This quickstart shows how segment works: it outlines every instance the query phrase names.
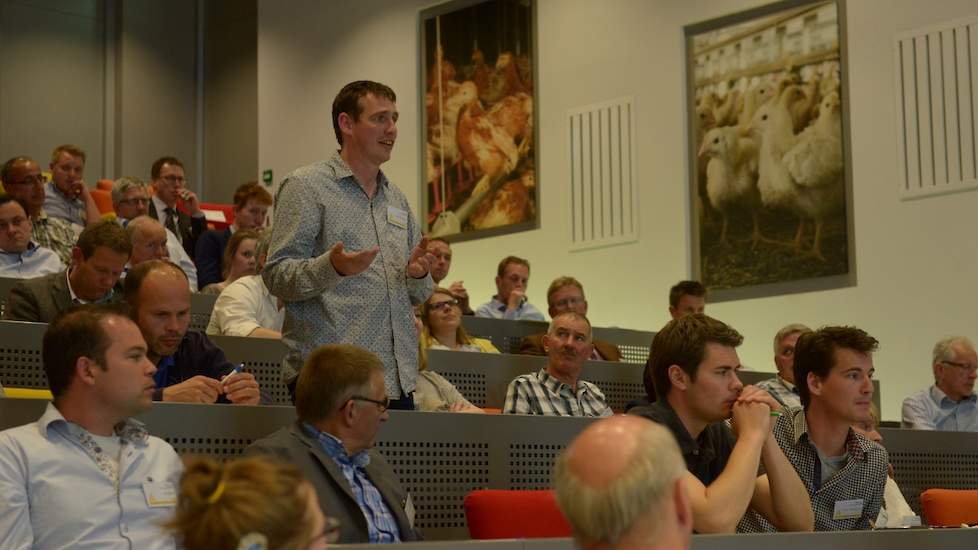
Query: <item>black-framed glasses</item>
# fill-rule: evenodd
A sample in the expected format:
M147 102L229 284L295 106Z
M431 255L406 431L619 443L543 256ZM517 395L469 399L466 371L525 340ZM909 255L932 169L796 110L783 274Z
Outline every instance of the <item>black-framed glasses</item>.
M454 307L459 307L459 301L455 299L449 300L429 303L429 308L432 310L436 310L447 311Z
M188 180L184 177L172 175L167 175L165 176L161 176L161 178L171 184L180 183L186 184Z
M378 400L359 395L355 395L350 397L351 400L358 401L363 401L372 403L378 406L381 413L385 411L389 408L390 402L390 398L386 395L382 400Z
M941 363L955 367L964 370L968 373L973 373L978 372L978 365L974 365L956 362L943 360L942 359Z
M19 181L13 181L5 182L6 185L34 185L41 184L45 183L45 177L41 174L34 175L28 176L23 179Z

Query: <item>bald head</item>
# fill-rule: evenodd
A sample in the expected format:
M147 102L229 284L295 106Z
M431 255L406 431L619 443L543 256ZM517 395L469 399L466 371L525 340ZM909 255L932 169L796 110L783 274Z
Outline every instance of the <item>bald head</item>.
M149 260L165 260L169 257L166 245L167 239L166 231L159 221L148 216L139 216L127 223L126 230L133 248L130 264L134 266Z

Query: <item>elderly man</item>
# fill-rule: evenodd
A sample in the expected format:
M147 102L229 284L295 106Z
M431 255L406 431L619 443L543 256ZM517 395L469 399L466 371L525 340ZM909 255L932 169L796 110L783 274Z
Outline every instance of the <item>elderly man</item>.
M187 181L182 163L177 157L165 156L156 160L151 167L151 183L155 192L149 203L149 215L158 221L176 236L190 258L194 255L197 240L207 229L207 223L196 194L186 188ZM179 202L190 211L189 215L178 209Z
M9 159L0 170L0 177L6 193L22 201L27 207L27 212L31 220L33 238L39 245L53 250L59 257L63 264L70 265L72 258L72 251L78 235L70 222L59 218L49 217L43 208L45 201L45 181L38 164L29 157L21 156Z
M687 280L682 281L671 287L669 295L669 312L672 319L676 319L684 315L691 314L703 314L705 309L706 288L698 281Z
M149 260L134 267L128 274L125 281L125 296L130 308L130 314L138 326L148 346L147 356L156 366L154 400L199 403L229 403L245 405L259 405L261 396L258 384L253 375L245 372L232 372L235 368L226 358L223 352L203 333L189 329L190 319L190 295L185 274L174 264L157 260Z
M685 466L674 438L665 427L631 416L620 416L594 422L578 435L556 461L554 475L555 492L560 507L572 526L576 546L583 550L610 548L621 550L677 550L690 548L693 520L685 484Z
M579 379L584 363L593 353L591 326L586 317L575 312L566 312L557 315L551 322L548 332L543 338L543 345L548 355L548 365L536 373L517 376L508 386L503 412L509 414L519 414L598 417L611 415L612 411L600 389L592 383Z
M270 294L261 276L261 272L265 264L270 237L269 232L263 232L258 240L255 253L256 261L256 274L240 277L225 288L217 298L206 330L207 334L263 338L280 339L284 315L280 301Z
M40 246L32 240L32 229L27 210L23 202L5 193L0 193L0 277L25 279L38 277L63 271L65 267L55 253L51 250Z
M234 220L230 226L222 230L213 230L205 232L197 242L194 258L200 275L199 288L223 281L223 255L232 234L239 229L260 231L264 228L267 212L272 203L272 196L256 182L249 182L238 187L233 196L233 206Z
M101 214L89 190L82 179L86 160L85 152L77 146L65 144L53 149L50 165L52 180L46 184L45 193L44 210L49 216L66 220L74 226L79 233L83 227L94 223L100 219Z
M88 306L60 316L48 327L42 342L43 366L54 398L38 421L0 432L0 545L4 549L126 548L165 549L176 548L173 537L161 527L173 516L182 465L177 453L165 442L148 434L144 426L131 418L147 410L152 402L154 366L147 358L147 348L138 328L124 313L106 306Z
M434 285L438 286L442 280L446 278L451 266L453 256L450 244L445 240L441 238L431 238L428 242L428 251L432 254L433 260L430 270ZM447 288L455 297L458 301L463 315L473 315L474 313L470 306L469 297L468 293L463 284L463 281L456 281L451 283Z
M795 384L794 371L794 354L797 340L802 333L811 331L807 326L795 323L786 326L779 330L774 339L774 359L777 369L777 376L759 383L756 386L766 391L783 407L801 407L799 392Z
M561 313L572 311L586 317L588 310L588 303L585 299L582 284L574 278L565 276L555 279L548 288L547 297L549 308L549 313L552 319ZM616 344L599 340L593 340L594 349L590 359L608 361L620 361L621 355ZM522 341L519 353L529 355L546 355L542 342L545 333L541 333L528 336Z
M304 357L321 344L347 342L374 352L384 364L386 388L394 409L414 409L413 394L418 374L418 344L412 305L424 302L431 293L430 254L405 196L383 173L379 167L390 159L396 137L398 115L394 91L378 82L358 81L345 85L333 101L332 115L334 132L341 147L329 160L302 167L288 175L281 184L276 198L277 218L272 230L269 258L262 276L271 293L284 301L286 313L284 341L291 349L282 366L286 382L293 387Z
M122 300L121 289L117 285L130 256L132 248L125 231L112 221L103 220L86 228L79 237L78 244L72 251L73 260L70 269L38 278L21 281L11 289L5 313L5 319L12 320L48 323L59 313L74 305L93 303L97 304Z
M772 414L779 406L770 395L755 387L743 386L736 373L741 367L735 348L742 343L742 335L726 324L701 314L692 314L673 320L657 333L651 347L650 370L658 400L650 405L636 407L628 411L666 426L676 438L689 471L685 477L693 513L694 530L701 533L721 533L747 529L751 525L747 520L759 513L783 531L810 531L814 522L806 488L771 433ZM759 476L757 471L762 463L766 472ZM732 418L733 431L725 421Z
M935 383L929 388L915 392L904 400L902 410L902 427L913 429L958 431L978 431L978 410L976 406L975 381L978 376L978 355L973 344L968 338L960 336L942 339L935 345L932 357L932 367Z
M129 266L134 266L146 261L154 259L171 261L183 270L187 278L191 292L197 292L197 273L194 265L174 237L172 233L167 230L156 220L148 216L139 216L125 224L126 230L133 246L133 251ZM170 256L173 252L177 257Z
M497 293L488 303L484 304L477 309L475 315L481 317L514 320L528 320L545 321L543 314L527 300L526 291L530 274L530 265L527 260L513 256L508 256L499 263L495 280Z
M346 344L322 346L311 353L300 373L296 389L296 422L253 444L246 452L273 456L298 467L317 492L321 508L340 523L339 543L391 543L413 541L420 538L413 526L413 504L390 465L373 447L380 424L388 419L389 400L384 379L384 367L378 357L369 351Z

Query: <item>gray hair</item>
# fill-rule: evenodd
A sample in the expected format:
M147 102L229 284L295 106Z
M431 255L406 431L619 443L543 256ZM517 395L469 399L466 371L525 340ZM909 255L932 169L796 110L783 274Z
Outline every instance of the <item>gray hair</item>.
M933 363L935 364L944 361L953 361L956 355L954 347L959 345L970 351L976 350L971 340L963 336L951 336L943 339L937 342L933 350Z
M158 220L146 215L142 215L130 220L126 227L127 234L131 243L134 243L137 239L141 240L145 232L145 228L148 226L156 226L163 227Z
M627 466L622 469L622 475L603 487L594 487L582 481L568 465L567 451L562 452L555 462L554 481L556 498L561 509L573 527L575 533L587 539L614 545L633 528L637 520L652 509L654 517L661 517L660 509L672 496L674 483L686 474L686 466L672 433L657 423L650 422L639 432L636 450Z
M811 332L811 329L806 325L798 323L792 323L781 328L774 337L774 352L776 356L779 352L779 346L782 340L795 333Z
M123 195L128 191L135 188L144 189L148 187L147 184L138 178L133 176L123 176L116 180L113 184L111 192L111 196L113 204L117 204L123 199Z
M593 330L590 322L587 317L576 312L570 311L566 311L554 316L549 324L547 332L548 336L554 333L556 326L556 321L561 318L567 318L584 321L588 327L588 336L589 340L593 340Z

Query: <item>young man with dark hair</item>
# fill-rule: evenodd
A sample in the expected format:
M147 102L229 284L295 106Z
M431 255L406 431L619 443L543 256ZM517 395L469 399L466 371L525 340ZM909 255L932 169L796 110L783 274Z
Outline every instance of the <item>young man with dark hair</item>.
M35 278L62 271L66 268L52 250L38 245L32 238L32 228L25 203L21 200L0 192L0 277L24 279Z
M658 402L633 408L628 412L666 425L676 438L689 470L686 480L693 512L694 529L701 533L720 533L743 529L755 512L772 522L782 531L811 531L813 522L811 506L804 486L771 433L772 414L777 413L778 405L768 393L751 386L744 386L736 375L741 366L735 349L744 340L738 332L724 323L701 314L693 314L674 319L655 335L651 350L648 373L652 376ZM763 465L767 473L758 476L759 465ZM732 418L733 430L723 421Z
M669 295L669 311L672 319L677 319L683 315L692 314L703 314L705 310L706 288L698 281L687 280L682 281L671 287Z
M508 256L499 262L495 282L498 292L488 303L481 305L474 314L479 317L514 320L527 320L544 321L545 317L539 310L528 301L526 294L530 272L530 263L525 259L514 256Z
M826 531L870 529L877 517L883 500L889 455L885 449L854 431L850 426L870 421L874 388L872 382L874 370L872 354L878 347L878 341L859 328L843 326L827 326L813 332L803 333L797 341L794 360L794 374L803 408L789 410L775 423L774 436L806 486L815 516L815 530ZM771 525L759 520L755 530L771 530Z
M238 187L233 196L233 206L234 220L226 229L206 231L198 240L194 257L198 272L199 287L203 288L209 284L223 281L223 254L232 234L239 229L260 231L264 228L267 212L273 201L269 192L256 182L248 182Z
M207 223L196 194L186 187L187 182L183 164L179 159L171 156L165 156L156 160L151 167L151 184L156 192L150 199L148 214L157 220L177 237L186 252L190 257L194 256L197 239L207 230ZM189 215L178 209L179 201L190 211Z
M160 527L173 515L182 465L178 456L169 444L148 434L143 424L131 419L151 407L155 366L147 359L145 343L136 325L118 307L86 306L57 317L48 328L41 345L44 368L54 399L37 422L0 432L0 542L0 548L128 548L175 549L175 540Z

